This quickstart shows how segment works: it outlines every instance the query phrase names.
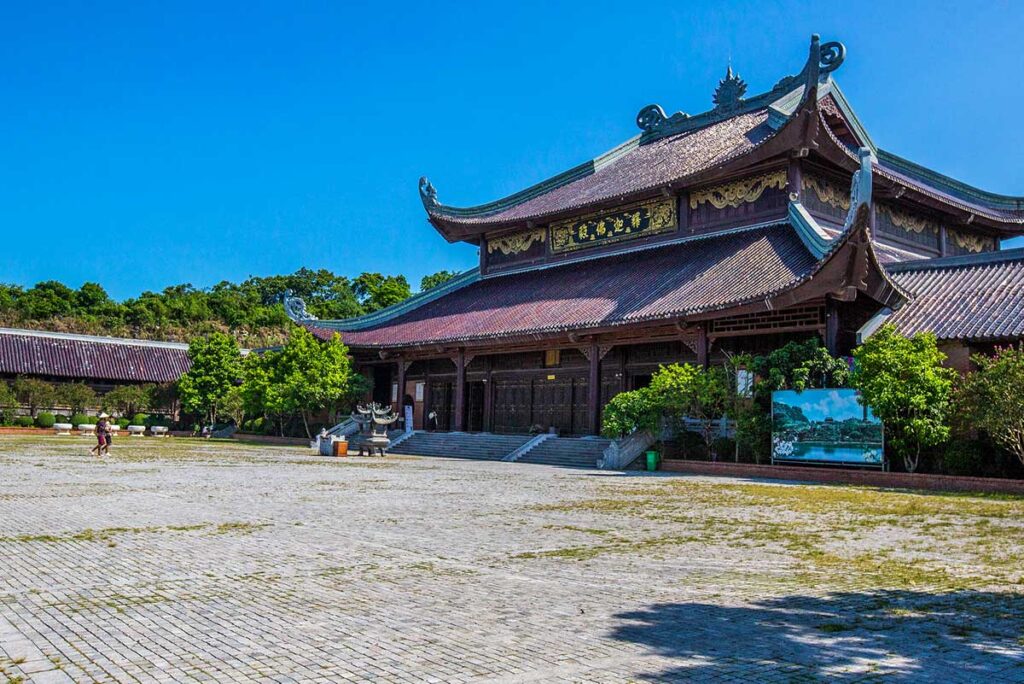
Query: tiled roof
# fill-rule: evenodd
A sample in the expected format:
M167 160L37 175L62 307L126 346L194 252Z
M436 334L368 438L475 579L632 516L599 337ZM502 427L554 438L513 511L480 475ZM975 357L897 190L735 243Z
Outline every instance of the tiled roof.
M79 379L116 381L121 382L168 382L178 380L190 367L186 344L68 334L29 330L0 329L0 374L40 375Z
M1005 340L1024 338L1024 248L1005 251L887 265L887 269L895 281L915 296L888 319L903 333L909 335L930 330L940 339Z
M488 205L464 209L439 206L428 210L432 217L439 217L448 222L468 224L481 223L488 224L516 222L626 197L682 179L748 152L769 138L775 132L768 124L769 108L761 108L696 130L640 144L638 136L605 155L557 178Z
M811 273L817 261L789 224L776 224L703 237L690 238L677 243L520 273L483 278L375 327L341 333L345 343L354 347L389 347L470 341L498 337L519 337L672 318L761 299L782 290ZM334 333L327 323L307 322L313 331L324 338Z

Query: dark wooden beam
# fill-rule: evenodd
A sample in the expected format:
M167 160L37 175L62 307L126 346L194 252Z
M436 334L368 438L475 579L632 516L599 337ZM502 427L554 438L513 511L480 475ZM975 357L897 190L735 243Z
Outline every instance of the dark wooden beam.
M695 353L696 353L698 365L707 368L709 360L709 343L706 325L700 325L697 329L697 333Z

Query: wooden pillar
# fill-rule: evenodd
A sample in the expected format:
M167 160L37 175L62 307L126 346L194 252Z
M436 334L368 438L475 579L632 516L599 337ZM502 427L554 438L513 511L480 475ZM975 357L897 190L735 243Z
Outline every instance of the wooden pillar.
M494 392L492 378L493 356L486 357L486 374L484 392L483 425L482 427L484 432L493 432L493 402Z
M456 365L455 394L454 416L453 417L454 431L461 432L465 430L465 377L466 357L464 349L460 349L454 360Z
M948 256L948 237L947 230L945 225L941 225L939 231L939 245L940 257Z
M409 365L400 357L397 362L397 385L398 389L397 394L397 402L396 411L401 415L403 411L403 403L405 394L406 382L406 372Z
M698 365L707 368L709 363L709 344L706 324L700 324L697 329L696 350L697 361Z
M837 356L839 352L839 329L840 317L835 303L829 296L825 303L825 330L824 339L825 347L831 355Z
M600 415L601 411L600 400L600 392L601 386L600 375L601 351L597 343L592 343L589 348L588 358L589 362L588 391L588 432L593 435L598 434L600 429Z

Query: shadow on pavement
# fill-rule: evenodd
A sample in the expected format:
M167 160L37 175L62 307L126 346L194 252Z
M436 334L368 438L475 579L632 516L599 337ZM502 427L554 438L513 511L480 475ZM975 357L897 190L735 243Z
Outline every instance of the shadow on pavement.
M646 646L656 655L686 661L661 672L648 673L643 679L653 681L679 680L687 681L734 675L753 677L750 681L763 681L768 675L835 681L891 680L952 682L1024 681L1024 594L966 591L931 593L904 591L880 591L815 597L798 595L766 599L736 606L695 603L654 604L644 609L616 615L621 623L612 633L613 638Z

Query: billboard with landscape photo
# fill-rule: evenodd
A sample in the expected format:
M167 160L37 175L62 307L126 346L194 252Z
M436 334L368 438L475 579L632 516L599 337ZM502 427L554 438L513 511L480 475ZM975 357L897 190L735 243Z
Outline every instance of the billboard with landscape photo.
M883 425L868 407L861 404L858 390L850 389L813 389L800 392L790 390L776 391L772 393L772 461L795 461L883 467L884 463L883 438Z

